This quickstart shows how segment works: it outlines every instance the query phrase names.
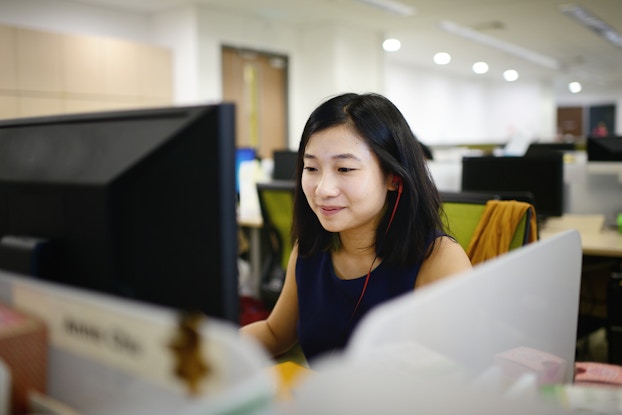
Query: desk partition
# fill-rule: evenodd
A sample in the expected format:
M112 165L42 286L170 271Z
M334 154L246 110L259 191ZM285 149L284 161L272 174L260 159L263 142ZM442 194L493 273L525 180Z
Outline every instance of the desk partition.
M270 364L269 358L259 346L239 336L235 325L227 321L209 318L199 324L196 329L200 336L198 350L207 367L206 376L198 378L197 389L193 391L177 376L176 371L181 361L171 346L179 334L179 315L174 310L50 283L11 273L0 272L0 301L22 312L37 317L45 322L49 333L48 386L47 395L81 414L98 415L122 414L127 415L159 415L213 413L240 413L253 407L258 413L268 413L276 393L276 380L264 368Z

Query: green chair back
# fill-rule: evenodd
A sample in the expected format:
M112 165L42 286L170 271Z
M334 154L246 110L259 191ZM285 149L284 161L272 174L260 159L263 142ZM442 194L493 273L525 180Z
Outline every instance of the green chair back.
M470 241L475 231L480 219L484 212L486 204L451 202L445 202L443 206L446 216L444 216L446 228L462 247L466 251Z
M444 222L448 231L466 251L473 236L486 207L486 200L469 200L465 202L461 202L458 198L452 197L450 201L443 201L443 208L445 213ZM521 219L514 232L509 248L511 250L518 248L526 244L528 239L529 227L531 211L528 210ZM496 199L496 197L492 197L489 199Z
M520 221L516 228L513 238L510 244L510 250L516 249L526 244L528 238L529 226L528 226L530 219L531 211L528 210L523 216Z
M264 226L274 233L272 236L278 238L273 248L273 253L278 256L279 263L283 269L286 269L292 247L290 238L290 234L293 215L294 183L289 181L272 181L274 182L257 183L257 187L258 195Z

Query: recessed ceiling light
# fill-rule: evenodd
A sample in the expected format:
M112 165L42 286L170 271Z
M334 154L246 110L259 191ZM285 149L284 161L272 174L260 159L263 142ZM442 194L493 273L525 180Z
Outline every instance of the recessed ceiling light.
M399 40L395 39L386 39L383 43L383 49L388 52L392 52L397 51L401 48L401 43Z
M488 64L486 62L480 61L481 62L476 62L472 67L473 71L478 74L483 74L488 72L489 68Z
M444 65L449 63L451 60L451 56L449 53L443 52L439 52L435 54L433 58L435 63L440 65Z
M570 92L575 93L577 93L581 91L582 90L582 86L580 82L578 82L574 81L576 82L571 82L568 84L568 88Z
M515 70L512 69L504 71L503 76L506 81L511 82L517 80L519 76L518 72Z

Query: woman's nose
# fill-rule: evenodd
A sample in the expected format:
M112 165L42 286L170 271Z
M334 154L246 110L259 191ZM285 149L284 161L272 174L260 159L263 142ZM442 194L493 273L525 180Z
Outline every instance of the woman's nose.
M325 197L329 197L337 195L339 191L336 181L332 175L328 174L323 174L317 184L315 192L317 196Z

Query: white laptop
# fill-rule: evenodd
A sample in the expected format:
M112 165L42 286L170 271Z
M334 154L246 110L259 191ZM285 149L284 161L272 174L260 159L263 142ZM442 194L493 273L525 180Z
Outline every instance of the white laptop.
M511 396L529 397L540 396L541 386L548 384L571 383L573 379L582 255L580 237L576 230L571 230L534 243L478 265L472 270L404 296L377 308L362 321L343 354L326 359L318 369L318 375L302 385L298 391L301 414L320 410L369 412L382 411L381 401L391 402L395 413L484 413L566 413L561 407L543 405L530 399L511 400Z
M498 359L517 349L541 352L565 361L565 372L561 380L567 383L573 381L582 257L580 237L577 231L571 230L524 247L474 267L473 271L455 277L378 308L360 325L349 346L348 355L361 357L379 347L398 341L412 341L447 358L476 375L488 369Z

